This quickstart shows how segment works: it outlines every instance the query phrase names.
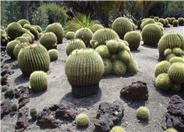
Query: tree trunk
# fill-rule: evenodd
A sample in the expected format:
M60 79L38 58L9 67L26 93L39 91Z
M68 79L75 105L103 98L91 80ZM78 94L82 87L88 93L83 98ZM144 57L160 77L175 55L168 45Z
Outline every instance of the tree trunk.
M19 3L21 11L21 16L22 20L23 18L28 20L28 7L30 2L28 1L20 1Z

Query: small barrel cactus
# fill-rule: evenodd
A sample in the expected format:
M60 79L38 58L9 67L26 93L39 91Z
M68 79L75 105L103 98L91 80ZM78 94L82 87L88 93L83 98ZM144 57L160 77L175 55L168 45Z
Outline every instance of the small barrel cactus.
M75 32L68 31L70 32L67 32L65 36L66 38L66 39L70 40L75 38Z
M67 76L69 82L72 86L72 92L74 96L78 97L82 97L90 95L97 93L99 88L98 85L101 78L104 73L104 66L102 58L100 56L95 50L91 49L77 49L71 53L67 59L65 65L65 72Z
M178 20L179 25L182 26L184 25L184 18L183 17L179 17Z
M168 71L169 78L173 81L171 82L173 82L177 84L183 84L184 82L184 63L178 62L177 63L173 63L170 67Z
M31 38L30 44L31 43L34 41L35 37L34 36L28 29L22 28L23 32L22 36L26 33L27 35L28 33Z
M182 88L180 84L173 84L173 86L171 88L172 92L175 93L179 92Z
M172 83L167 73L162 73L158 75L155 81L155 84L156 88L163 90L169 90L171 88L172 84Z
M123 62L126 64L128 64L130 61L131 57L129 52L125 50L123 50L118 53L118 58Z
M75 33L75 38L77 38L83 40L83 41L86 45L86 47L89 47L90 45L90 40L92 39L93 35L92 31L88 28L82 28L78 29Z
M25 47L31 45L28 43L19 43L14 47L13 54L15 56L16 60L21 49Z
M46 73L42 71L35 71L32 73L31 74L29 79L31 88L33 91L34 92L38 92L46 90L48 86L48 78Z
M144 106L142 106L138 108L136 112L136 115L138 119L147 120L149 119L150 113L148 108Z
M32 45L25 47L21 49L18 55L18 65L24 75L29 75L34 71L40 70L47 71L49 70L50 60L50 58L46 49L47 48L45 48L40 44L32 44Z
M47 50L52 49L57 47L56 42L57 44L57 39L56 35L52 32L47 32L43 34L40 39L40 42Z
M173 23L173 27L177 27L179 24L178 20L174 20Z
M17 111L18 109L18 107L16 103L15 103L13 104L12 105L12 111Z
M158 22L162 23L164 26L166 25L165 20L164 18L160 18Z
M110 53L108 47L105 45L101 45L99 46L95 49L99 54L102 58L109 58L110 57Z
M25 38L30 42L28 43L31 43L33 42L33 40L30 34L26 33L25 33L21 36Z
M38 25L33 25L33 26L40 34L42 32L42 28Z
M175 55L180 56L184 55L184 50L183 50L180 48L175 48L172 50Z
M128 45L128 42L123 40L119 40L118 43L118 51L120 51L125 50L130 51L130 49Z
M30 110L30 114L33 120L36 120L37 116L37 114L38 114L36 109L34 108L33 108Z
M84 42L82 40L78 39L74 39L70 41L69 41L66 46L66 54L69 55L73 50L77 49L86 48L86 46Z
M29 24L25 24L24 27L24 28L28 30L33 34L35 39L37 40L39 36L39 32L37 31L35 27Z
M19 42L21 43L25 43L30 41L26 38L22 36L19 37L18 36L15 40L21 41Z
M92 27L92 31L93 33L100 29L104 28L103 25L99 24L94 24Z
M56 49L52 49L48 51L49 57L50 55L50 60L53 61L57 60L58 58L58 54L59 54L57 50Z
M104 29L100 29L94 33L94 34L91 41L90 40L90 45L94 48L95 48L100 45L104 45L106 42L106 41L114 39L119 39L119 37L117 33L113 30L108 28L102 28Z
M112 70L112 63L110 59L105 58L103 59L104 65L104 75L106 75L111 74Z
M143 28L142 33L142 38L144 42L144 44L151 46L157 46L157 44L162 36L163 34L163 33L158 25L154 24L149 24Z
M1 39L0 37L1 41L1 46L6 46L8 42L8 38L7 34L4 30L0 29L1 34L0 32L1 37L0 35Z
M164 57L166 57L172 53L172 49L168 48L164 50Z
M129 64L128 62L127 69L128 73L130 73L134 74L138 72L138 67L137 63L132 59L134 58L131 58Z
M156 16L153 18L156 23L159 19L159 18L160 17Z
M154 70L155 74L155 78L156 77L160 74L163 73L167 73L170 66L170 63L167 61L162 61L158 63L155 67L155 72Z
M7 44L6 49L7 53L11 58L15 59L15 57L13 53L14 49L18 43L19 45L20 43L20 41L16 40L12 40L14 41L11 41Z
M20 19L18 22L22 27L26 24L30 24L30 22L28 20L24 19Z
M59 23L54 23L50 24L46 27L45 31L48 32L53 32L57 37L57 41L58 43L62 43L64 35L64 31L62 25Z
M111 130L110 132L127 132L120 126L114 126Z
M149 18L145 18L145 20L144 18L141 24L140 27L142 30L146 25L150 24L154 24L155 23L154 19Z
M82 113L78 115L77 114L75 121L77 125L83 127L88 126L89 122L89 119L87 115L83 113Z
M171 64L174 63L179 62L184 63L184 58L183 57L179 57L175 56L176 57L172 57L169 61Z
M118 50L119 47L118 40L110 40L106 42L106 46L107 46L111 54L115 54L119 49Z
M178 132L176 129L172 128L168 128L165 132Z
M119 60L115 60L114 62L113 60L112 69L112 73L116 75L124 75L126 73L127 67L123 62Z
M133 30L132 24L131 24L130 20L124 17L120 17L116 18L112 25L112 29L117 32L120 38L123 39L125 34L128 32Z
M127 32L124 37L124 41L125 39L129 44L129 46L131 50L137 50L138 46L139 47L141 39L141 36L139 32L137 31L129 31L131 32Z
M19 23L15 22L10 23L7 27L6 30L6 31L8 35L12 40L16 38L17 37L21 36L23 33L22 27Z

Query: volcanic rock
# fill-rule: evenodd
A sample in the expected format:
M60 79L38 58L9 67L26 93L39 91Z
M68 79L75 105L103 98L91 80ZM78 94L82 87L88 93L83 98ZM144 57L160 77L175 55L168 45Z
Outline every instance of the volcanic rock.
M6 100L1 103L1 107L0 112L1 110L1 119L6 115L10 113L12 110L12 102L10 100Z

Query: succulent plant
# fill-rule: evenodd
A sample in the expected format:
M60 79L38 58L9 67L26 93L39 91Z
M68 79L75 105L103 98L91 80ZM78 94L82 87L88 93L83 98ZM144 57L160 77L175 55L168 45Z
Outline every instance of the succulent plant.
M140 26L142 30L146 25L150 24L154 24L156 22L154 20L150 18L146 18L145 20L144 18Z
M176 55L172 53L170 54L166 57L167 62L168 61L172 58L177 56Z
M118 51L120 51L125 50L130 52L130 49L128 45L128 42L123 40L119 40L118 43Z
M31 88L33 92L38 92L46 90L48 86L48 78L46 73L42 71L35 71L33 72L32 72L29 79Z
M88 28L81 28L75 32L75 38L77 38L83 40L86 45L86 47L89 47L90 45L90 40L92 39L93 35L92 31Z
M130 61L127 66L127 72L129 73L133 73L134 74L138 72L138 68L137 64L133 59L132 57L130 60Z
M33 26L40 34L42 32L42 28L38 25L33 25Z
M156 23L159 19L159 18L160 17L156 16L153 18Z
M37 118L37 114L38 114L36 109L34 108L33 107L30 111L30 114L33 120L35 120Z
M178 20L175 20L171 23L173 23L173 27L177 27L179 24Z
M158 47L160 56L163 56L163 54L165 50L165 49L170 48L170 49L177 48L182 48L180 49L184 50L184 37L179 33L169 32L171 33L168 33L162 36L160 40L159 39Z
M118 40L110 40L106 42L106 46L107 46L111 54L115 54L119 49L118 50L119 47Z
M53 24L49 24L46 28L45 31L48 32L53 32L57 37L57 41L58 43L62 43L64 35L64 32L61 24L59 23L51 23Z
M22 28L23 32L22 37L24 34L28 34L31 38L30 43L32 43L34 41L35 37L34 36L28 29Z
M19 42L21 41L15 40L13 40L9 42L6 47L7 54L12 58L15 59L15 57L13 53L13 51L16 45L21 43Z
M55 49L51 49L48 51L49 57L50 55L50 60L53 61L57 60L58 58L58 54L59 54L57 50Z
M179 17L178 20L180 26L183 26L184 24L184 18L183 17Z
M35 27L29 24L25 24L23 27L28 30L33 34L35 39L37 40L39 36L39 32L37 31Z
M114 60L112 66L112 73L115 75L124 75L126 73L127 69L126 63L125 65L122 61L118 60Z
M97 93L99 88L98 85L101 78L104 73L104 66L103 61L101 57L95 50L91 49L77 49L71 53L67 59L65 65L65 72L67 76L69 82L72 86L72 92L74 96L78 97L82 97L90 95Z
M161 18L157 21L163 24L165 27L166 23L166 22L164 18Z
M164 60L164 61L159 62L155 67L154 73L155 71L155 76L156 78L159 74L163 73L167 73L170 66L170 63L169 62Z
M136 115L138 119L147 120L149 119L150 113L148 108L144 106L142 106L138 108L136 112Z
M20 19L18 22L22 27L26 24L30 24L30 22L28 20L24 19Z
M77 114L75 121L78 126L80 126L85 127L83 126L88 126L89 122L89 119L87 115L83 113L82 113L78 115Z
M171 86L171 88L172 92L176 93L180 91L182 88L180 84L173 84L173 86Z
M10 23L7 27L6 30L6 31L8 35L12 40L16 38L17 37L21 36L23 33L22 27L19 23L15 22Z
M69 41L66 46L66 54L69 55L73 50L77 49L86 48L86 46L84 42L82 40L78 39L74 39L70 41Z
M112 29L117 32L120 38L123 39L125 34L128 32L133 30L132 24L131 24L130 20L124 17L120 17L116 18L112 24Z
M119 52L118 55L119 60L120 60L126 64L128 64L130 61L131 57L129 52L125 50L123 50Z
M129 44L129 46L131 50L137 50L138 46L139 47L141 39L141 36L139 32L137 31L129 31L131 32L127 32L124 37L124 41L125 39Z
M172 50L175 55L180 56L184 55L184 50L183 50L180 48L175 48Z
M104 28L104 26L100 24L94 24L92 27L92 31L93 33L100 29Z
M112 70L112 63L110 59L105 58L103 59L104 67L104 75L106 75L111 74Z
M171 88L172 84L172 83L167 73L162 73L158 75L155 81L155 84L156 88L163 90L169 90Z
M110 132L127 132L120 126L114 126L111 130Z
M33 40L30 34L26 33L25 33L20 37L23 37L28 40L29 43L32 43L33 41Z
M170 48L168 48L164 50L164 57L166 57L173 52L172 51Z
M113 30L108 28L102 28L104 29L100 29L94 33L91 42L90 40L90 45L94 48L95 48L100 45L104 45L106 42L106 41L114 39L119 39L119 37L117 33Z
M19 43L14 47L13 54L16 59L17 59L19 53L21 49L25 47L31 45L28 43Z
M174 63L179 62L184 63L184 58L183 57L179 57L175 56L176 57L172 57L169 61L171 64Z
M102 58L109 58L110 57L110 53L108 47L105 45L101 45L99 46L95 49L99 54Z
M177 84L180 84L184 83L184 63L178 62L177 63L173 63L170 67L168 71L169 78L173 81L171 82L173 82Z
M0 29L1 35L1 39L0 37L1 41L1 46L6 46L8 42L8 38L7 34L4 30Z
M175 17L171 17L170 24L173 24L173 21L176 20Z
M118 59L118 55L117 54L113 54L113 56L112 54L110 58L111 60L113 62Z
M168 128L165 132L178 132L176 129L172 128Z
M28 42L30 41L26 38L22 36L18 37L14 40L16 40L20 41L20 43L23 43Z
M70 40L75 38L75 32L70 31L68 32L67 32L65 36L66 38L66 39Z
M143 28L142 33L142 38L144 42L144 44L146 44L150 46L157 46L157 44L162 36L163 34L163 33L158 25L154 24L149 24Z
M4 85L2 86L1 87L1 92L4 92L8 90L9 89L8 85Z
M13 104L12 105L12 111L17 111L18 109L18 107L16 103L15 103Z
M46 49L47 48L45 48L40 44L36 44L38 43L34 44L33 44L29 46L25 47L21 49L18 55L18 65L24 75L29 75L34 71L40 70L47 71L49 70L50 60L50 58Z
M57 39L56 35L52 32L47 32L43 34L40 39L40 42L47 50L52 49L57 47L56 42L57 44Z

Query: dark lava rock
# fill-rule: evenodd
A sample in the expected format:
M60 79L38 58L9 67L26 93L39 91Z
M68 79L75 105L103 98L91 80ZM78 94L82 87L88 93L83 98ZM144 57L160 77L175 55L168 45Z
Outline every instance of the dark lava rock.
M76 115L78 114L78 110L76 106L75 105L71 103L66 101L62 101L59 105L59 108L57 109L55 114L56 118L63 119L75 119Z
M8 98L12 99L13 98L15 94L14 95L14 90L11 88L10 88L6 91L5 96L5 98Z
M2 86L1 87L1 92L5 92L10 88L6 85Z
M20 86L14 90L15 94L15 98L17 98L28 97L29 95L29 87Z
M111 104L106 102L103 102L100 104L98 109L96 118L97 118L94 125L95 125L97 131L102 132L107 132L115 125L116 125L121 122L122 117L123 119L124 113L124 107L122 102L117 100L112 103Z
M68 129L61 129L60 132L73 132L73 131L67 128Z
M132 84L126 87L122 88L120 92L120 96L126 98L128 100L134 100L132 101L137 100L148 100L148 89L146 83L139 81L135 82L132 82Z
M2 87L3 85L7 85L8 83L8 78L7 80L8 76L7 74L1 77L1 83Z
M26 105L29 101L29 98L27 97L21 97L18 101L19 105L19 109L23 107L24 105L25 107L25 103Z
M174 128L178 130L178 132L184 132L184 101L180 96L176 95L175 95L171 97L169 104L167 108L167 112L165 116L165 120L167 128L171 128L170 127Z
M6 115L10 113L12 110L12 102L10 100L6 100L1 103L1 107L0 112L1 110L1 119Z
M18 116L15 128L16 130L14 131L19 132L23 132L29 125L29 121L28 123L29 118L28 120L29 108L28 107L24 107L20 109L19 108L18 115Z

